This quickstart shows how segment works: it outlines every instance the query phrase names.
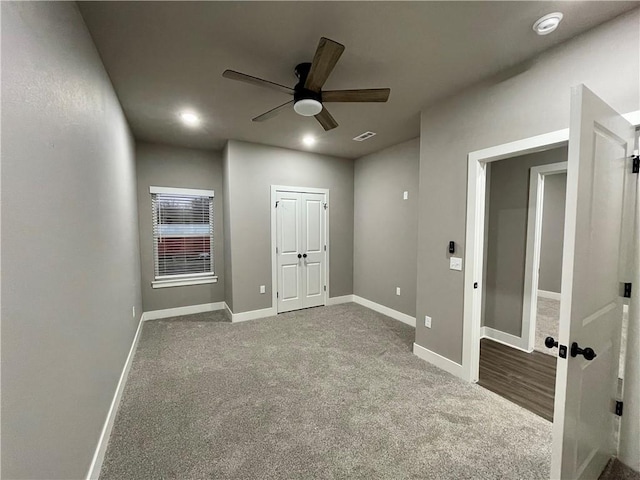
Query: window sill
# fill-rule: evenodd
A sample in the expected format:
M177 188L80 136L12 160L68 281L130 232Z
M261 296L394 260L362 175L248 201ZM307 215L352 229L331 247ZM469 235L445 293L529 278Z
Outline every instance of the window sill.
M217 283L218 279L217 275L212 277L198 278L177 279L161 280L152 282L152 288L163 288L183 286L197 285L204 284Z

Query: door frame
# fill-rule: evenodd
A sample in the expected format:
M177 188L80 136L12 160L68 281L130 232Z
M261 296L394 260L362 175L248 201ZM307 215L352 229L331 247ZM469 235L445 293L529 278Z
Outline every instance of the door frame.
M272 307L278 315L278 309L277 294L278 288L277 265L276 249L277 243L277 232L276 209L275 205L277 192L308 193L324 194L327 206L324 210L325 234L325 240L326 250L324 254L324 270L326 289L323 293L323 305L327 305L330 289L329 268L330 252L329 217L330 193L329 189L323 188L304 187L277 185L271 185L270 203L271 219L271 255L272 277Z
M522 343L526 350L530 352L534 350L537 313L537 305L542 233L544 194L544 183L547 176L559 174L567 172L568 161L531 167L530 172L530 181L528 207L527 235L524 286L522 325Z
M471 152L468 155L465 255L467 267L464 272L463 321L462 378L473 383L478 383L480 348L482 301L484 286L482 282L483 278L485 237L485 199L487 184L486 168L488 163L534 153L568 145L569 128L559 130ZM637 128L640 124L640 110L622 115L624 118ZM478 287L473 287L477 281Z

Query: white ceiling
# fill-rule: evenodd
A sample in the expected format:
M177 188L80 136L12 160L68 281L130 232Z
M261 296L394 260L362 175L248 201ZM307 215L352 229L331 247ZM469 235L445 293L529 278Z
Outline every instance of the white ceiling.
M229 138L302 150L301 137L308 132L319 137L313 151L352 158L419 136L419 111L434 101L518 63L639 5L635 2L287 2L79 2L80 8L117 92L136 139L191 147L220 149ZM264 123L253 123L250 119L290 99L285 94L222 78L221 73L228 68L290 86L297 82L292 70L297 63L311 61L321 35L345 44L346 49L324 89L339 89L391 87L390 102L379 104L327 104L339 127L326 133L314 119L297 116L292 109ZM564 12L564 20L556 32L545 37L537 36L531 28L536 18L554 11ZM205 123L198 129L192 130L179 123L176 112L189 107L200 113ZM364 142L354 142L351 138L369 129L378 135Z

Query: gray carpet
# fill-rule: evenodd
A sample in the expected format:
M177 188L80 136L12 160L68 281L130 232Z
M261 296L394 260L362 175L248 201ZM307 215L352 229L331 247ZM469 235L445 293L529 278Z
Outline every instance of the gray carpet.
M236 479L344 478L379 479L547 479L550 469L551 423L476 385L470 385L412 355L413 328L353 303L293 312L266 319L236 324L212 320L223 320L222 313L210 314L208 320L158 320L145 323L102 467L101 479L213 478Z
M558 340L560 309L560 301L538 296L537 305L536 327L535 336L535 342L534 349L542 353L553 356L557 356L557 350L547 348L543 342L548 335Z

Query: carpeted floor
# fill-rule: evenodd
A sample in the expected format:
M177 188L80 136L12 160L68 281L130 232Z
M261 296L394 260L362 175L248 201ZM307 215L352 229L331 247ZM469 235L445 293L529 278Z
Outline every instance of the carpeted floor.
M547 348L543 342L548 335L558 340L560 309L560 301L548 298L538 296L537 305L537 311L535 333L535 341L534 350L553 356L557 356L557 350Z
M210 478L239 479L341 478L382 479L547 479L550 470L551 423L479 386L468 384L412 355L411 351L414 334L413 328L353 303L293 312L266 319L236 324L226 323L221 312L173 320L146 321L102 466L101 479L197 479Z

